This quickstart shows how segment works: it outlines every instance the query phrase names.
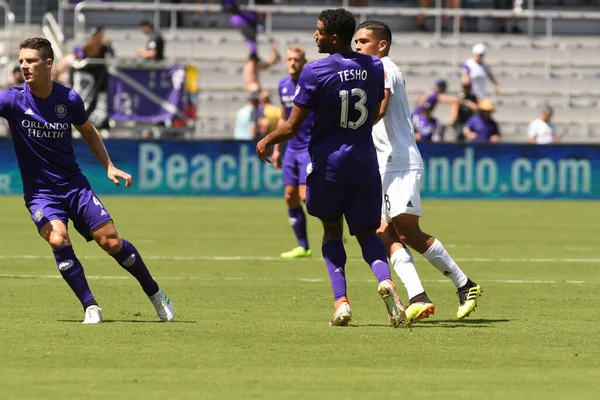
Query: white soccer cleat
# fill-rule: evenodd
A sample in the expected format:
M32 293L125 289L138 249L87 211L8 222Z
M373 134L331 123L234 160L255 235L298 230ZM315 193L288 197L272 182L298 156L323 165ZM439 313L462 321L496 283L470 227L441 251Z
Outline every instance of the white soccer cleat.
M85 318L82 324L96 324L102 322L102 309L97 306L98 305L94 305L87 307L85 311Z
M171 301L163 290L159 288L157 293L148 297L154 306L159 317L161 321L166 322L174 320L174 309L173 305Z
M350 322L352 318L352 314L351 311L350 306L346 298L336 301L336 309L334 314L330 322L329 321L329 326L347 326Z
M378 292L386 305L389 321L394 328L404 326L405 320L404 308L401 303L400 300L395 291L395 286L393 282L387 279L379 283L378 288Z

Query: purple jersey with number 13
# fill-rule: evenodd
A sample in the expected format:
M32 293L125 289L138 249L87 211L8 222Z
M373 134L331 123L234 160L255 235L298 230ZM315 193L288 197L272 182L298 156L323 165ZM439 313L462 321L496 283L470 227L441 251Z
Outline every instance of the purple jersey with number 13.
M305 66L299 78L294 104L299 107L312 110L314 120L309 148L313 166L313 174L323 176L326 180L334 182L364 182L378 177L379 172L376 152L371 135L373 120L378 104L384 97L384 71L382 63L378 58L357 53L334 54Z

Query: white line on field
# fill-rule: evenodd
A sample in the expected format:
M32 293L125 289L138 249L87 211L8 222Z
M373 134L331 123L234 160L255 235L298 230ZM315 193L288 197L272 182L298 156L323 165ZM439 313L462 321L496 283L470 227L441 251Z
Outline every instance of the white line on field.
M221 277L178 276L157 276L156 280L190 280L213 281L268 281L268 278ZM481 283L520 284L557 284L561 283L574 284L591 284L600 283L599 281L592 281L568 280L564 281L552 280L477 280ZM62 275L46 275L24 274L0 274L0 278L15 279L61 279ZM89 275L86 279L111 280L127 280L133 278L126 276L101 276ZM310 283L319 283L326 282L326 279L320 278L296 278L295 281ZM423 283L451 283L450 280L422 280ZM359 282L367 282L372 283L377 281L374 279L367 279L365 280L356 280Z
M323 261L321 257L309 258L283 259L279 257L265 256L186 256L175 255L167 256L143 255L143 259L158 261L278 261L282 262L297 261ZM492 263L516 263L520 262L539 263L600 263L600 258L456 258L455 262ZM0 260L38 260L55 259L51 256L39 255L0 255ZM108 256L80 256L79 258L83 260L103 260L108 259ZM362 261L362 258L353 257L347 259L350 261Z

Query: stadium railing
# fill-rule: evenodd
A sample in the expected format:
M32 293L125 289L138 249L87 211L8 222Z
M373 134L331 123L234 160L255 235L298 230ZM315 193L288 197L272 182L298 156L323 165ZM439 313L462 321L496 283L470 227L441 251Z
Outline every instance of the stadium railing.
M2 31L3 37L4 54L7 55L8 53L7 49L9 48L10 44L10 39L12 35L14 27L15 18L15 14L11 10L9 5L4 0L0 0L0 6L4 11L4 26ZM10 72L11 67L11 63L9 59L5 56L0 59L0 65L2 65L5 79L8 79Z
M537 18L545 20L545 35L547 39L551 39L553 35L553 22L558 19L578 21L585 20L600 20L600 12L582 11L564 11L534 10L534 0L527 0L528 9L517 8L509 10L481 9L448 9L442 7L442 0L435 0L435 8L376 7L355 7L351 6L345 7L363 20L372 15L383 16L402 16L415 17L420 15L435 18L435 26L434 35L437 40L442 38L442 18L446 16L453 18L453 37L458 41L460 37L460 18L470 17L481 18L509 18L516 17L527 20L527 31L531 40L533 40L534 22ZM80 36L85 28L83 10L122 11L154 11L154 23L158 26L160 19L160 12L170 12L171 29L176 30L176 12L222 12L222 6L214 4L173 4L129 2L110 3L85 1L75 5L71 4L66 0L60 0L58 14L58 23L64 28L64 16L66 10L74 10L74 26L76 38ZM250 5L243 7L266 14L265 27L268 34L272 33L272 18L274 14L317 15L322 11L323 6L261 5L253 5L254 1L250 0Z

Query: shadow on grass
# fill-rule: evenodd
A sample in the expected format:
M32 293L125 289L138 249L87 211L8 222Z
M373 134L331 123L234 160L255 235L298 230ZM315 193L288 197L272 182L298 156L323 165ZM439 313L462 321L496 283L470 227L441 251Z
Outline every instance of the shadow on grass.
M428 320L420 321L412 325L412 328L459 328L463 327L474 328L489 328L494 324L511 322L513 320L507 319L466 319L464 320ZM361 328L369 327L384 328L393 328L388 324L352 324L348 327ZM412 329L407 327L405 328L398 328L401 329Z
M121 319L115 320L111 319L107 319L102 321L103 325L105 323L154 323L163 324L164 322L157 320L131 320ZM197 321L177 320L168 322L168 324L195 324ZM57 320L57 322L63 322L72 323L77 322L81 323L81 320Z

